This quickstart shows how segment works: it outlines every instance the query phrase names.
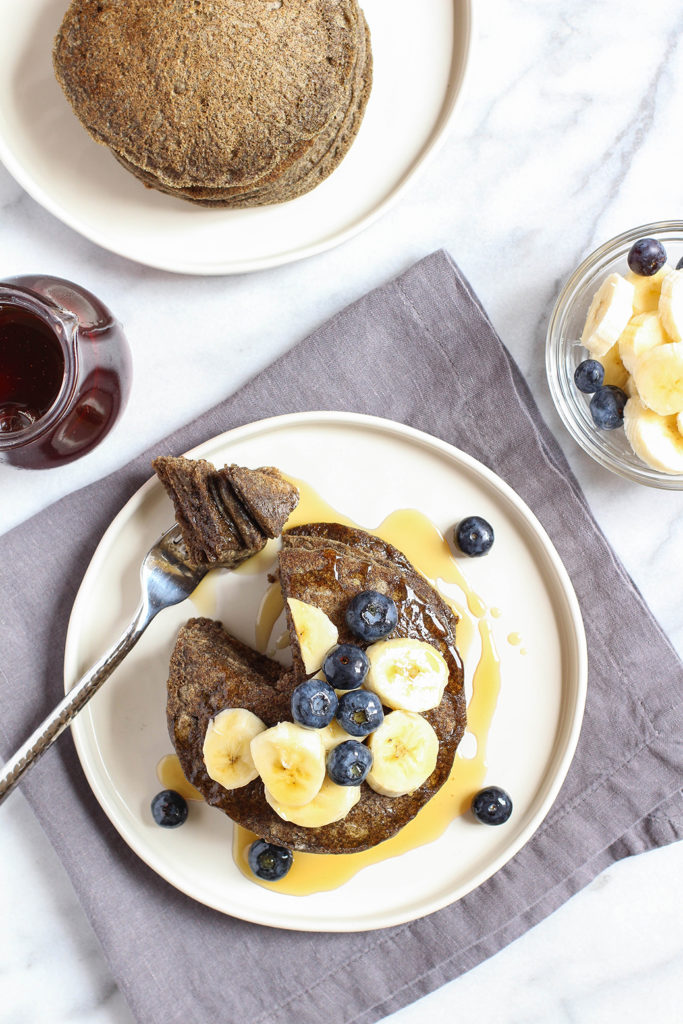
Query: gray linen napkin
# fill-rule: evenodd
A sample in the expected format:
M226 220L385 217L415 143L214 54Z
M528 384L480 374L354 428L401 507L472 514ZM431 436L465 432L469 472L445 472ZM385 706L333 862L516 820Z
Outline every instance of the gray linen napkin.
M62 648L71 604L97 542L114 515L150 473L151 454L183 452L207 438L256 418L298 410L343 409L393 417L458 445L499 473L533 509L554 541L574 583L585 616L590 664L588 704L577 755L554 807L534 837L504 869L458 903L413 923L377 932L339 935L284 932L235 920L201 906L173 889L132 854L102 813L84 779L69 736L63 736L23 783L23 790L61 858L134 1013L145 1024L291 1024L371 1024L481 962L539 921L616 859L680 839L683 830L680 735L681 663L603 537L557 444L540 417L525 382L457 268L443 251L427 257L398 279L373 292L337 316L230 398L110 477L65 498L0 539L0 565L16 569L21 586L1 608L3 626L0 730L7 757L62 694ZM19 571L31 553L31 576ZM424 402L423 394L439 395L439 401Z

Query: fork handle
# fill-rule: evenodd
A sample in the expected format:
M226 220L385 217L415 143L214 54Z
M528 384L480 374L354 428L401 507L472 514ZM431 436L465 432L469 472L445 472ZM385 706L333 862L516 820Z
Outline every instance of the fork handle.
M0 780L0 804L4 800L27 771L51 745L113 672L135 645L151 620L147 607L140 606L132 622L120 639L74 686L2 768Z

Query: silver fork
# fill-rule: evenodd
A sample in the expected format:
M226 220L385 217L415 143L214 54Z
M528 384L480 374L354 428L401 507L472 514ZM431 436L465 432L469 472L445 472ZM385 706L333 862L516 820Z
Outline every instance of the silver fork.
M164 609L179 603L191 595L208 571L209 566L195 566L188 563L187 555L178 527L175 525L164 533L146 555L141 566L142 599L132 621L120 639L76 684L4 766L0 780L0 804L28 770L71 722L133 648L154 617Z

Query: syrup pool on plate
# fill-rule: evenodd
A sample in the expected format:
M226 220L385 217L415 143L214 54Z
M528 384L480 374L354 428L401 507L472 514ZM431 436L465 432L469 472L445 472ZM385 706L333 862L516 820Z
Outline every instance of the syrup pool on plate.
M178 757L174 754L168 754L161 758L157 765L157 777L163 788L176 791L187 800L202 801L204 796L185 778Z

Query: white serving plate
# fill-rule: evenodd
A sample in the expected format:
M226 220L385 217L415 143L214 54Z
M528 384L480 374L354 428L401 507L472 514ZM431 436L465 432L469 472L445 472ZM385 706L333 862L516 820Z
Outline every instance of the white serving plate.
M343 164L313 192L289 203L246 210L208 210L147 189L120 166L106 148L95 143L77 120L53 75L51 47L68 0L21 0L4 19L0 39L0 159L25 190L49 211L89 239L118 254L159 269L194 274L232 274L279 265L321 252L350 238L383 213L394 202L450 128L463 84L472 38L472 0L434 0L416 4L414 0L362 0L371 31L374 57L374 85L361 130Z
M391 421L346 413L305 413L274 418L241 427L206 442L192 452L218 464L273 465L311 484L327 502L369 529L398 508L419 507L446 535L464 515L481 514L495 526L496 542L486 558L459 560L470 586L503 616L491 620L501 661L502 687L489 736L487 784L500 784L513 795L515 812L507 824L492 829L466 816L455 819L437 841L367 868L336 890L301 897L269 891L249 881L236 867L231 856L232 822L215 808L193 803L185 826L169 832L153 824L148 804L160 787L154 771L160 758L172 750L165 723L165 687L168 663L178 627L189 617L200 613L190 600L159 615L130 655L74 722L72 730L83 769L101 806L129 846L162 877L193 898L230 915L268 925L301 930L355 931L385 927L417 918L464 896L507 862L534 833L552 805L569 766L579 734L586 692L586 644L578 603L566 571L544 530L520 498L489 469L443 441ZM160 483L152 478L128 502L105 533L85 576L72 611L65 654L65 689L123 632L139 600L139 564L149 547L172 520L170 503ZM221 574L215 615L248 644L254 641L254 620L267 580L261 575ZM504 639L513 630L525 637L526 657ZM466 662L466 687L469 697L475 657Z

